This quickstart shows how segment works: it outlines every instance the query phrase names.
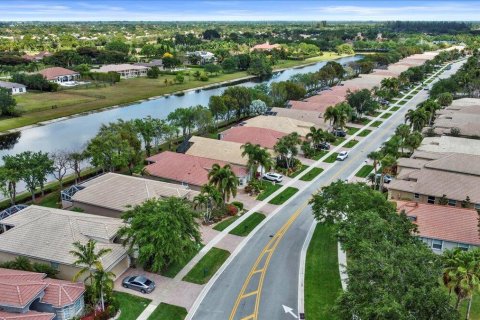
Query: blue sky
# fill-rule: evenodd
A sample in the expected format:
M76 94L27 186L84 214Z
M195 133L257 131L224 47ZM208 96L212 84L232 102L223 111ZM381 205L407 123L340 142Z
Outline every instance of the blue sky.
M102 20L106 21L119 20L181 21L202 20L238 21L255 20L327 20L331 21L346 20L447 20L480 21L480 1L459 0L455 1L399 1L395 0L387 1L347 1L297 0L281 1L259 0L131 0L98 0L94 1L86 0L0 0L0 21L85 21Z

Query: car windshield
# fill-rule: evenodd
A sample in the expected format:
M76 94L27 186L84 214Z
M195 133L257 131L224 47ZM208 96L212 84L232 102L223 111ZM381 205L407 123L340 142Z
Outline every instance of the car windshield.
M151 280L147 279L145 279L147 280L143 283L148 286L153 282Z
M142 276L138 276L135 278L135 282L136 281L143 284L143 283L147 283L145 282L149 280L148 279Z

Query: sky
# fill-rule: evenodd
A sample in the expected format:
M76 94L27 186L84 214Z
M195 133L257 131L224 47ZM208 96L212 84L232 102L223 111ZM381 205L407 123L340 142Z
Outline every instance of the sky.
M340 0L335 1L311 0L282 0L278 1L262 0L110 0L29 0L0 0L0 21L118 21L122 20L137 21L258 21L274 20L317 21L323 20L332 21L411 20L433 20L480 21L480 0L423 1L419 0L400 1L396 0L387 1L373 0L356 1Z

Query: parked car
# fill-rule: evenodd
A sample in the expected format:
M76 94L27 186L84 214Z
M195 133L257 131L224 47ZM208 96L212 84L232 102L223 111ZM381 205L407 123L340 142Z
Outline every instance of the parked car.
M344 130L340 129L336 129L332 131L333 134L338 137L346 137L346 132Z
M122 282L122 286L126 288L132 289L144 293L151 293L155 288L155 282L149 279L144 276L138 275L134 275L136 276L130 276L125 278Z
M343 151L341 152L337 155L337 159L335 160L344 161L348 156L348 151Z
M329 150L330 148L330 144L326 142L322 142L322 143L315 145L315 148L319 150Z
M268 172L263 175L263 179L276 182L282 182L283 178L284 177L280 174L272 172Z
M384 183L388 184L389 183L391 182L393 178L389 175L384 175ZM379 173L377 173L376 178L377 181L381 179L381 174Z

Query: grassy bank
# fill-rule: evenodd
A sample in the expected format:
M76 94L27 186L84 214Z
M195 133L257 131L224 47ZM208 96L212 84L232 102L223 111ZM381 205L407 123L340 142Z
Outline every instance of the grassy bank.
M317 225L307 252L305 275L305 319L335 319L331 313L331 309L341 290L340 276L338 267L337 246L337 242L329 226Z
M185 90L193 89L228 81L233 81L250 76L245 71L232 73L219 75L210 77L208 81L195 80L192 76L185 76L185 83L165 85L165 80L169 82L174 81L175 75L161 75L159 79L139 78L119 81L115 86L105 85L93 86L89 88L73 88L51 93L47 92L41 93L30 92L15 97L19 109L24 112L21 117L0 119L0 132L58 118L118 105L122 105L157 96L172 94ZM320 56L314 57L303 60L281 60L275 66L274 71L289 68L301 66L343 57L333 53L327 52Z

